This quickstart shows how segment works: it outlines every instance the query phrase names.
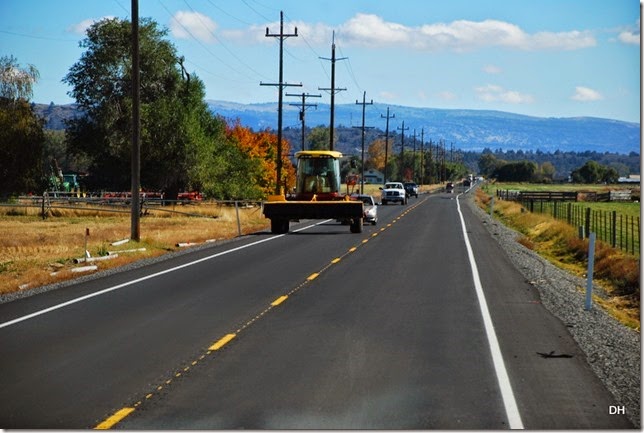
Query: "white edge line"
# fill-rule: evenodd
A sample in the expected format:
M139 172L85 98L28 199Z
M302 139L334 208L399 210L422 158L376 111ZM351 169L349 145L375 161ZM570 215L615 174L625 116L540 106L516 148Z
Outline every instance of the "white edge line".
M459 194L456 198L457 204L457 208L460 218L464 238L473 276L474 284L481 312L496 374L502 397L510 429L524 429L522 421L507 371L504 363L502 354L488 307L471 245L469 240L463 215L461 211L459 197L463 194Z
M98 296L153 278L172 272L215 258L276 239L284 236L287 234L280 234L264 239L221 252L158 272L114 286L55 305L35 312L0 324L0 329L7 327L62 308L94 297ZM332 220L326 220L292 231L295 232L303 231Z

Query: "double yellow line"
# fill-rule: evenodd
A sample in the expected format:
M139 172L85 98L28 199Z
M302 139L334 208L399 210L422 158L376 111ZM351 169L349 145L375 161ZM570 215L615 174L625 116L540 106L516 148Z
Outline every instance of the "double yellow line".
M151 399L162 390L173 383L174 380L179 378L207 357L220 350L237 337L239 333L243 331L265 315L274 308L282 304L292 295L314 280L331 267L339 262L362 246L369 242L370 238L374 238L384 231L391 227L404 216L420 204L419 202L402 213L390 223L373 233L367 238L363 239L358 245L352 247L341 256L334 259L317 272L311 274L303 281L284 295L280 296L271 302L268 307L255 316L234 332L227 334L209 346L207 350L185 367L176 372L173 377L165 381L156 387L154 391L150 392L132 406L124 407L120 409L93 428L100 430L110 429L115 425L120 422L132 413L146 401Z

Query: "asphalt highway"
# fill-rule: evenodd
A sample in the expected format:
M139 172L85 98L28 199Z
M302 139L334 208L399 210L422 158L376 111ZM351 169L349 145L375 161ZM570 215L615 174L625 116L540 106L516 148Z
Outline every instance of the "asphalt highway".
M348 227L332 221L301 221L286 235L259 233L142 267L0 305L0 428L57 429L315 429L606 429L633 428L624 415L610 413L616 402L590 369L565 325L544 310L536 291L513 266L479 219L452 193L412 198L407 206L379 206L379 224L365 226L362 234L351 234Z

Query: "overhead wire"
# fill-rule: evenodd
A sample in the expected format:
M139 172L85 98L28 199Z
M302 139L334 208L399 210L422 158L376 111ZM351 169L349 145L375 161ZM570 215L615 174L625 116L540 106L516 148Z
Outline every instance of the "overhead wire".
M221 64L225 66L234 72L240 75L244 76L249 79L253 79L241 71L227 63L213 52L206 46L197 38L193 35L191 31L179 21L175 20L186 32L191 38L195 41L207 52L213 57L218 60ZM159 0L159 3L168 14L174 19L173 15L170 11L165 5L162 0ZM211 72L211 74L216 76L218 75ZM227 79L230 77L224 77Z
M267 76L259 72L244 61L233 51L212 31L206 25L202 20L199 13L196 12L188 2L187 0L184 0L184 2L189 9L195 14L199 22L204 28L207 31L214 37L225 50L241 64L260 77L268 79Z

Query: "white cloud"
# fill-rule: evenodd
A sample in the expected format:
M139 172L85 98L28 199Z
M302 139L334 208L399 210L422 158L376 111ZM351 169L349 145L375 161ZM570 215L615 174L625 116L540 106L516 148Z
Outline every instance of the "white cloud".
M105 16L98 19L93 18L89 18L82 21L76 24L69 26L67 29L68 32L81 35L85 35L87 29L92 25L97 22L107 19L111 19L116 18L113 16Z
M486 102L501 102L513 104L528 104L534 102L533 95L521 93L517 91L509 90L497 85L488 84L488 85L476 87L475 90L478 98Z
M402 47L425 51L453 50L458 52L490 47L502 47L523 50L572 50L596 46L596 41L590 32L583 31L527 33L515 24L496 20L475 21L459 20L448 23L433 23L414 27L388 21L375 14L359 13L335 28L322 23L289 22L284 31L292 32L296 25L302 38L293 38L290 44L304 44L301 39L305 38L309 44L327 45L331 39L332 32L336 29L336 39L340 44L367 47ZM262 40L266 42L265 31L266 26L251 26L242 32L238 31L221 32L231 39L256 42ZM279 29L279 22L274 22L267 26L272 33Z
M618 36L618 40L623 43L627 44L640 45L640 20L638 19L635 26L633 28L620 32Z
M216 23L207 16L196 12L179 11L174 14L170 21L170 29L173 36L180 39L188 39L193 37L203 42L210 43L215 43L214 33L217 27Z
M410 38L413 34L413 30L403 25L384 21L381 17L371 14L358 13L340 27L340 34L342 39L345 43L369 46L394 45L405 44L410 43Z
M571 99L582 102L586 102L602 100L603 96L597 91L587 87L579 86L575 87L575 92Z
M483 67L483 71L489 74L493 74L493 75L502 73L502 69L501 68L494 65L486 65Z

